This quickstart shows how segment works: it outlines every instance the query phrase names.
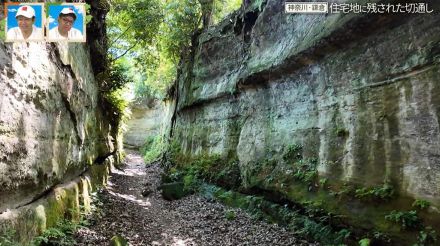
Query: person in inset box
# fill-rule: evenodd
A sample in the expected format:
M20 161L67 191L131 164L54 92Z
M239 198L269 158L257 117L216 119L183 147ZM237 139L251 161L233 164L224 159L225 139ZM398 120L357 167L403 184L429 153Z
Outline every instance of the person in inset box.
M34 25L35 21L35 10L31 6L26 5L19 7L15 16L19 27L15 27L8 30L7 35L7 40L15 41L16 40L39 40L43 39L43 33L41 28L38 28Z
M49 39L68 40L76 40L83 39L83 36L80 30L73 28L73 25L77 17L72 7L66 7L61 10L61 11L58 17L58 26L55 27L50 30L48 35Z

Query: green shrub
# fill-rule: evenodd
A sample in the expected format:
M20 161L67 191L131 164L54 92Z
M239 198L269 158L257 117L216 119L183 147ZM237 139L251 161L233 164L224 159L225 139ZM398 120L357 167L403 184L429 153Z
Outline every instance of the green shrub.
M371 240L367 238L362 238L364 239L359 240L359 246L370 246L371 242Z
M295 179L302 182L310 185L314 182L315 182L318 177L317 164L317 160L315 159L310 159L306 160L300 160L294 163L294 173L293 175Z
M49 228L45 230L43 234L37 237L33 241L33 245L43 246L48 245L67 246L76 245L77 242L74 239L74 235L75 231L79 229L81 226L72 222L68 220L62 220L56 223L56 227Z
M145 141L144 145L141 150L144 155L144 159L147 164L148 164L156 160L161 157L161 156L164 152L166 148L166 145L163 137L159 135L155 136L149 136Z
M190 172L191 173L187 173L183 178L184 188L185 191L193 192L197 191L198 187L200 184L201 183L197 177L198 176L194 173Z
M225 218L228 220L234 220L236 217L235 211L231 210L227 210L225 213Z
M416 199L412 204L412 208L413 206L414 208L423 210L429 208L431 204L430 203L429 201Z
M420 231L418 236L417 239L417 244L413 245L416 246L435 245L439 245L437 244L437 236L436 231L431 228L433 227L426 227L425 229Z
M18 246L20 245L16 242L15 241L16 232L15 230L10 228L8 228L0 230L0 245L5 246Z
M292 161L297 161L302 159L303 158L302 154L303 148L303 146L299 144L295 144L293 145L289 145L285 150L283 155L283 159L287 162Z
M355 197L360 199L363 200L390 200L394 195L395 194L394 190L392 186L388 184L384 184L384 185L378 187L374 187L357 189L355 192Z
M390 214L385 216L385 219L392 221L401 225L403 229L412 228L416 228L420 226L421 222L419 218L418 219L417 211L413 210L409 211L399 211L393 210Z

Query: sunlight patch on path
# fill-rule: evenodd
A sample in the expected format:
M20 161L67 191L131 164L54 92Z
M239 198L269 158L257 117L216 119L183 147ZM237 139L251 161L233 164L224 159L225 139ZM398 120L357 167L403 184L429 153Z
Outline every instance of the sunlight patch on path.
M143 207L150 207L152 205L150 201L145 201L141 199L137 199L136 197L132 195L128 195L115 192L108 190L109 194L110 194L117 197L124 199L128 201L130 201L134 202Z
M119 175L132 177L137 176L144 176L145 174L146 173L142 170L138 168L128 168L123 171L116 169L112 169L112 174L115 174Z
M188 246L197 245L194 240L193 238L182 239L184 238L177 236L172 236L172 242L170 242L171 244L166 243L168 244L165 245L178 246ZM171 241L169 240L171 236L166 233L162 233L161 236L165 239L161 241ZM164 242L154 241L150 244L153 245L164 245Z

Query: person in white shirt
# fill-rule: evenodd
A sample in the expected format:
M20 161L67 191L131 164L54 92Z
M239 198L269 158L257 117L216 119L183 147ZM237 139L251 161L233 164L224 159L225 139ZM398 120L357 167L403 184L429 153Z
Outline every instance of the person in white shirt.
M18 23L18 27L16 27L9 29L6 36L7 40L6 41L19 41L26 40L24 41L35 40L43 40L44 38L42 29L38 28L34 25L35 21L35 10L31 6L25 5L18 9L15 17Z
M76 29L72 27L77 17L72 7L65 7L67 8L63 8L58 17L58 26L55 27L50 30L48 34L48 38L51 40L70 40L83 41L83 36L80 30Z

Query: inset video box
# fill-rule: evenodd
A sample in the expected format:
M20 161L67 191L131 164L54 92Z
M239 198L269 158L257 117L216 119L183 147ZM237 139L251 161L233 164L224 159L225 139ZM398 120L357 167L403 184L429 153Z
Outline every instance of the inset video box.
M21 2L7 2L2 5L2 21L1 26L5 28L1 32L0 37L7 42L57 42L86 42L86 3L69 3L61 2L57 3Z

